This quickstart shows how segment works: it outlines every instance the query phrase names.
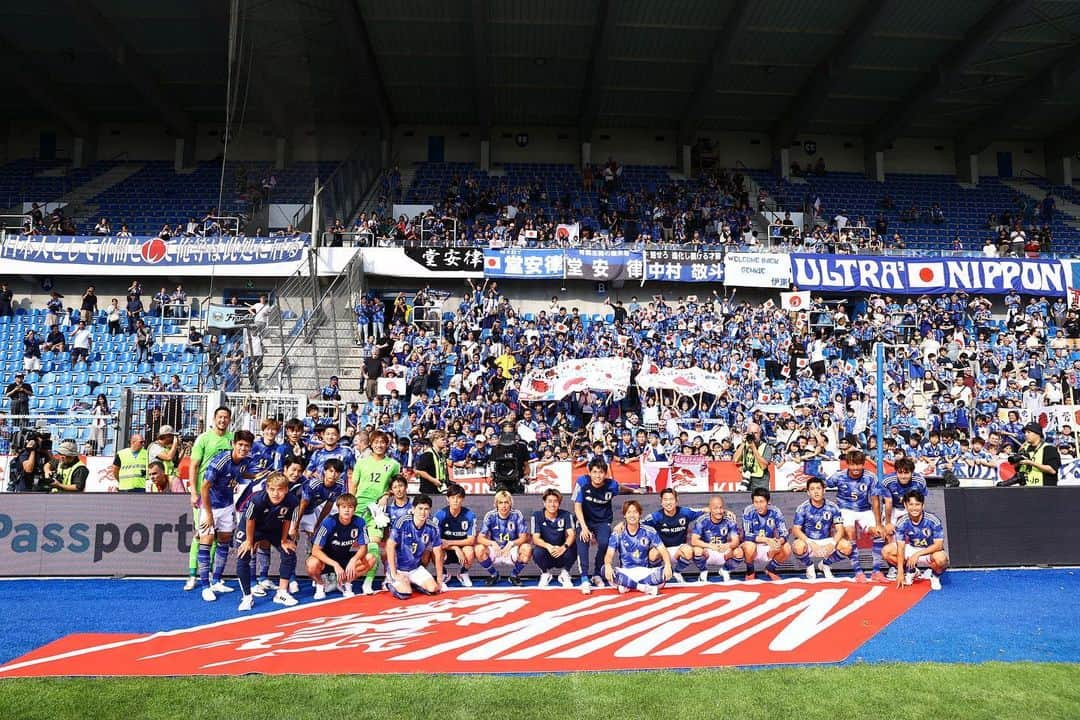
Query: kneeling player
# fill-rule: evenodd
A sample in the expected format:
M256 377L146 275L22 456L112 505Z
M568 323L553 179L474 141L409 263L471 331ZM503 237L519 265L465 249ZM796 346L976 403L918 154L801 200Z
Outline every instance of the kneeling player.
M463 505L466 493L463 486L451 482L446 492L448 505L435 513L435 521L439 528L444 554L444 565L456 564L460 567L457 576L462 587L472 587L472 582L469 575L469 569L476 558L477 522L475 514ZM444 589L450 573L441 580Z
M641 525L641 505L634 499L623 504L624 527L612 535L604 560L604 575L608 582L618 587L620 594L634 589L646 594L656 595L665 582L672 577L671 559L657 532L653 528ZM650 567L649 554L654 549L661 555L662 567ZM614 568L613 562L616 552L620 555L620 568Z
M531 528L533 551L533 560L541 571L538 586L544 588L551 583L553 570L558 570L558 583L565 588L572 588L572 580L570 575L576 556L573 551L576 533L572 515L567 511L560 508L562 496L558 490L549 487L543 494L544 509L533 512L531 520Z
M673 569L673 579L679 582L685 582L680 572L690 566L689 562L696 559L699 571L707 575L706 569L701 559L696 557L689 540L689 532L691 525L704 513L690 508L679 506L677 492L671 488L666 488L660 493L661 509L650 514L642 522L657 531L674 564ZM654 564L659 563L659 554L657 551L651 559Z
M480 565L491 574L486 582L490 586L499 582L499 567L510 569L509 582L514 585L521 585L520 574L530 559L533 547L528 543L529 535L522 512L513 509L512 495L504 489L495 494L494 499L495 509L487 512L482 523L480 533L477 539L476 557Z
M886 475L875 487L876 496L884 499L883 520L883 535L890 540L894 537L896 524L907 515L903 502L903 495L909 490L915 489L928 496L927 484L923 476L914 472L915 464L911 458L906 456L896 460L894 464L894 474ZM897 570L890 566L888 580L895 580Z
M846 538L841 511L837 504L825 499L825 482L821 478L811 477L807 482L806 488L809 499L799 505L794 515L791 533L794 537L792 544L793 553L806 568L806 577L810 580L815 580L818 565L826 579L832 579L831 564L850 557L853 546Z
M727 513L723 498L719 495L714 495L709 500L708 511L696 520L690 529L690 544L694 560L700 571L699 581L703 583L708 582L708 570L710 566L717 568L724 583L730 580L730 570L734 568L735 564L743 559L743 550L740 544L740 532L737 522Z
M397 599L405 599L411 596L414 586L425 594L437 594L440 589L439 584L422 564L423 557L430 551L433 557L437 577L443 577L443 555L438 527L430 521L432 500L426 495L421 494L412 501L413 509L411 514L403 515L392 525L386 544L386 558L387 578L384 585Z
M744 540L742 547L746 570L746 580L755 580L756 570L763 568L767 576L772 580L779 580L778 572L779 564L790 558L791 548L787 541L788 533L783 513L769 502L771 496L769 490L764 488L755 488L752 493L752 504L745 508L742 518Z
M344 597L352 597L354 593L352 583L374 565L375 559L369 555L367 531L364 521L356 514L357 498L347 492L336 499L337 514L324 519L312 543L311 553L307 560L308 575L315 580L314 600L324 599L326 595L326 585L322 578L325 570L332 570L336 575L338 584Z
M944 536L943 527L939 519L931 513L924 512L925 495L917 489L906 491L902 499L907 514L896 523L895 532L896 542L885 546L884 555L887 563L899 569L903 563L904 573L898 573L897 586L911 585L915 570L920 567L929 568L931 589L941 590L940 578L949 566L949 559L944 550Z
M273 472L266 478L265 489L254 494L246 506L240 528L236 531L235 538L239 543L237 550L237 572L243 596L238 609L244 611L252 610L254 597L251 581L256 549L265 550L269 565L269 547L276 547L280 555L279 581L278 590L273 599L273 603L288 606L296 605L297 601L289 592L288 586L296 566L296 546L290 537L291 526L295 518L299 500L289 490L289 482L283 473Z

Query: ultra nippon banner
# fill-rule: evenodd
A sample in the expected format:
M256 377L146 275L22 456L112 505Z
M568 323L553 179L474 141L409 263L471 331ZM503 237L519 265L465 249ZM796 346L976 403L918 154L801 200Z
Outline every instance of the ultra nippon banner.
M1067 286L1062 262L1055 260L1026 259L938 258L891 258L883 257L792 254L790 258L793 284L800 290L847 292L879 292L895 294L940 294L961 291L976 294L1004 294L1014 291L1024 294L1065 296Z
M183 275L222 272L224 267L242 269L244 275L263 276L285 276L295 271L310 243L309 235L293 238L244 237L236 238L179 237L166 240L156 237L64 236L7 236L0 247L5 272L11 274L85 274L90 271L99 275L128 275L134 270L143 275Z

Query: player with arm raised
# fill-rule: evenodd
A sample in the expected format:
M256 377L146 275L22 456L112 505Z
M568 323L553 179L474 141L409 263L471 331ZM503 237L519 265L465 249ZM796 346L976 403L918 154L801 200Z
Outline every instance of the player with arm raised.
M904 572L898 572L897 586L910 585L914 579L915 572L919 567L928 568L930 573L929 578L932 590L941 590L941 577L949 566L949 559L944 550L944 531L942 523L936 516L924 511L925 495L916 488L906 491L903 497L905 516L896 524L895 531L896 542L885 546L885 561L897 568L903 567Z
M506 490L501 490L494 495L495 508L485 514L477 540L476 557L479 564L491 574L485 583L490 586L495 585L500 579L499 567L511 569L508 579L512 585L521 585L520 574L531 558L532 547L529 543L528 527L521 512L513 508L513 496Z
M671 579L673 571L669 554L656 530L640 523L642 512L640 503L634 499L623 504L623 528L611 536L611 542L604 557L604 575L608 582L617 587L620 593L635 589L645 594L656 595L667 580ZM662 563L662 567L650 567L649 555L654 550L658 552ZM615 568L613 563L616 552L620 558L620 567Z
M806 577L810 580L816 579L817 566L820 562L820 569L826 579L832 579L831 564L850 557L853 545L846 539L840 508L835 502L826 499L824 480L812 476L807 482L806 490L809 498L797 507L790 532L793 537L792 550L795 556L806 568Z
M421 494L414 499L412 513L403 515L392 525L386 545L386 558L387 576L384 587L397 599L406 599L411 596L414 587L424 594L433 595L440 591L439 584L422 563L423 556L430 551L435 563L436 576L442 577L443 571L443 558L439 528L430 520L432 500L426 495Z
M724 583L730 580L730 572L738 562L743 560L743 551L740 541L740 527L732 514L727 512L723 497L719 495L715 495L710 498L707 511L694 521L690 531L690 545L694 560L700 571L699 582L704 583L708 582L708 568L712 566L717 568Z
M315 580L314 600L325 599L327 589L324 574L326 570L333 570L344 597L351 597L353 593L352 582L368 570L375 561L368 553L368 540L364 521L356 514L358 500L352 494L346 493L336 499L337 515L332 515L324 519L312 542L311 553L307 560L307 574Z
M543 494L543 510L533 512L531 523L531 530L533 550L533 560L541 571L538 587L545 588L551 583L553 569L559 569L558 581L563 588L572 588L570 572L576 556L574 552L575 536L573 517L569 512L560 508L562 496L558 490L549 487Z
M752 503L744 509L742 519L743 555L746 566L746 580L753 580L758 566L762 566L767 576L772 580L779 580L778 572L779 564L790 558L791 548L787 541L789 535L782 512L770 503L770 490L759 487L751 492Z
M237 571L243 595L239 608L240 612L252 610L254 598L251 580L255 550L259 548L266 548L268 556L271 545L278 549L280 557L280 574L278 590L273 599L273 603L288 606L296 605L297 601L288 591L288 584L294 573L296 562L296 546L290 536L291 526L295 519L299 501L289 490L289 482L282 473L273 472L265 479L265 489L255 493L245 507L241 528L237 530L235 538L239 543L237 550Z

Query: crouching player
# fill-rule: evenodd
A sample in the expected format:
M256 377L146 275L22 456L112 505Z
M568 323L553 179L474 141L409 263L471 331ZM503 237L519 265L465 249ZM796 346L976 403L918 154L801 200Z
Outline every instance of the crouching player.
M432 500L426 495L420 494L412 501L413 509L411 514L402 515L392 526L386 544L386 561L387 575L384 586L395 598L406 599L411 596L413 587L425 594L431 595L440 592L439 584L422 564L425 554L430 551L434 560L436 576L443 577L443 554L438 527L430 521Z
M791 547L787 541L789 535L782 512L769 502L771 496L769 490L761 487L754 489L751 495L753 503L746 507L742 517L744 541L742 547L746 570L746 580L754 580L758 569L763 568L770 580L779 580L778 574L779 564L787 560L791 554Z
M872 537L872 569L871 582L881 582L887 578L881 573L882 551L885 541L884 532L875 509L880 504L875 489L878 483L876 475L865 470L866 454L860 450L852 449L846 455L846 468L829 477L826 481L826 486L836 490L836 502L841 510L847 539L857 548L858 533ZM858 561L858 554L852 550L852 562L855 582L866 583L867 579Z
M289 581L294 573L296 562L296 545L289 536L299 503L295 495L289 492L289 482L283 473L273 472L265 479L265 489L255 493L247 504L243 516L242 522L235 535L237 543L237 572L243 595L238 611L247 611L253 608L252 573L257 549L265 549L269 565L269 549L272 545L279 551L280 561L278 590L273 599L273 603L288 606L296 605L297 601L288 590Z
M344 597L352 597L354 593L352 583L372 567L376 561L368 552L367 530L364 521L356 514L357 498L347 492L336 499L337 514L324 519L312 543L311 553L307 560L308 575L315 580L314 600L325 599L327 587L322 575L328 570L335 572L338 584Z
M897 586L911 585L915 571L918 567L929 568L931 589L941 590L940 578L949 566L949 559L944 550L944 536L943 527L939 519L931 513L924 512L925 495L916 489L906 491L902 498L906 514L895 526L896 542L886 545L883 553L886 561L890 565L899 568L903 567L904 573L898 571Z
M529 533L522 513L514 508L511 494L505 490L501 490L494 495L495 509L487 512L482 523L477 542L476 555L478 563L491 574L485 583L490 586L495 585L499 580L499 567L510 570L508 581L514 585L521 585L520 574L531 558L532 547L529 543Z
M878 484L875 489L878 496L884 499L883 518L883 535L891 540L894 536L896 524L907 514L903 502L903 496L908 490L915 489L922 493L925 499L929 494L924 476L914 473L915 464L912 458L906 456L896 460L894 467L894 474L886 475ZM887 579L896 580L896 567L890 567Z
M635 500L624 502L623 511L624 523L622 529L613 534L604 559L604 575L608 582L618 587L620 594L634 589L649 595L656 595L665 582L671 579L673 570L670 556L655 529L640 524L642 511L640 503ZM654 549L658 552L663 563L661 567L650 567L649 556ZM620 557L620 568L614 568L613 562L616 552Z
M572 551L575 546L575 534L573 517L568 511L560 509L562 498L561 492L553 488L548 488L543 495L544 510L534 511L531 520L531 532L534 549L532 554L533 560L541 571L538 586L543 589L551 583L553 571L558 570L558 583L565 588L573 588L570 573L577 555Z
M710 498L707 512L694 521L690 534L690 543L694 560L700 571L699 582L708 582L708 570L710 566L717 568L724 583L730 580L730 572L739 561L743 560L743 550L740 544L740 534L739 527L733 516L727 513L723 498L717 494Z
M660 493L661 509L650 514L643 520L644 524L656 530L672 558L673 564L673 579L679 582L685 582L681 572L688 568L691 560L695 560L699 571L707 575L703 558L696 556L689 540L689 531L694 522L704 514L700 511L679 506L677 492L671 488L666 488ZM652 559L655 565L659 560L659 552Z
M448 505L435 513L435 521L439 528L444 554L444 565L456 564L460 567L457 576L462 587L472 587L469 570L476 558L477 524L475 513L463 505L466 493L463 486L451 482L446 492ZM445 591L449 573L441 581Z
M791 544L794 555L806 568L807 580L815 580L818 566L826 579L832 579L831 564L850 557L853 545L846 539L841 511L836 503L825 498L825 482L821 478L811 477L807 482L806 488L809 499L799 505L794 515L791 531L794 540Z

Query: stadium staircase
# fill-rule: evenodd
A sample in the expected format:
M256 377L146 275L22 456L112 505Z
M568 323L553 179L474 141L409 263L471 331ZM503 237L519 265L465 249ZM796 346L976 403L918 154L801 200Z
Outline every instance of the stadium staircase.
M77 222L83 222L93 225L98 219L95 215L98 209L98 205L88 204L88 201L115 186L123 182L140 171L144 165L136 163L124 163L113 168L60 197L59 202L66 203L68 210L67 214Z
M1026 196L1037 202L1042 202L1048 190L1055 201L1056 210L1060 213L1064 213L1070 219L1064 220L1065 224L1080 231L1080 203L1073 200L1078 199L1076 190L1069 188L1051 186L1045 181L1029 181L1025 179L1002 179L1001 183Z

